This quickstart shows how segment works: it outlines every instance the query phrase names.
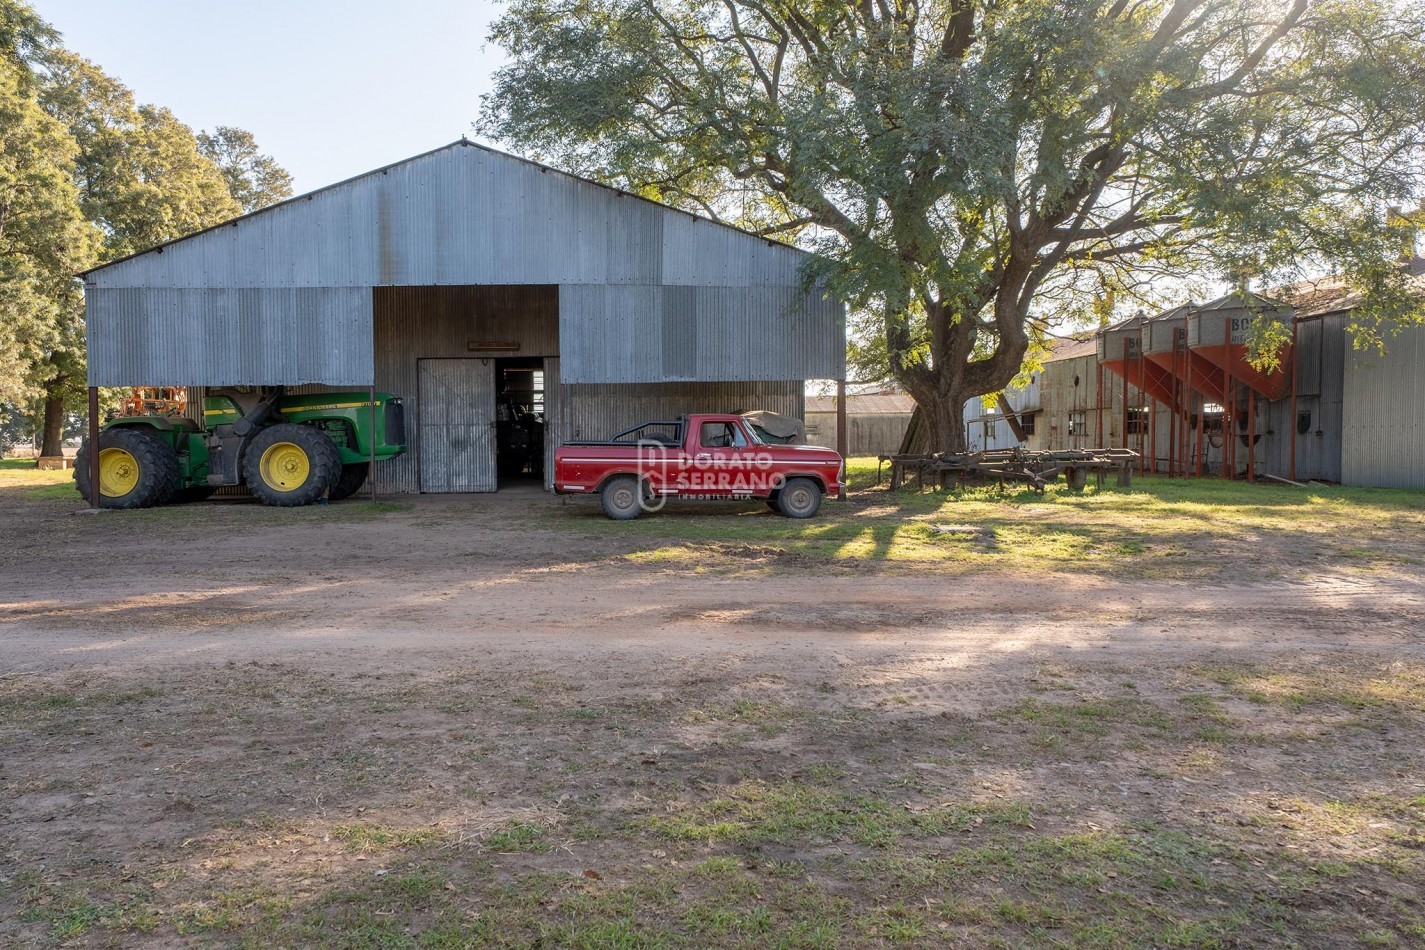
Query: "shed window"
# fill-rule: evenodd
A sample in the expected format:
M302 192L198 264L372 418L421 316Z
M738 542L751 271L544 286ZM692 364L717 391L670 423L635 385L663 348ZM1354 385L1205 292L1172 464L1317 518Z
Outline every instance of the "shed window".
M1085 411L1073 411L1068 414L1068 432L1071 437L1080 437L1087 434L1086 415Z
M1127 412L1127 425L1126 430L1128 434L1142 434L1146 432L1148 427L1148 410L1143 408L1129 408Z
M1021 413L1019 416L1020 427L1023 433L1027 436L1035 433L1035 420L1038 413Z

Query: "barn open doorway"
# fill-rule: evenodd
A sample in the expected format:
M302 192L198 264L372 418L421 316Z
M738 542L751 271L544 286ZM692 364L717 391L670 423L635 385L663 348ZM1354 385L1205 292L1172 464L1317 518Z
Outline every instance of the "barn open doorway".
M542 486L544 482L546 423L546 389L544 361L541 357L501 358L495 361L496 406L495 415L496 455L500 489L522 484Z

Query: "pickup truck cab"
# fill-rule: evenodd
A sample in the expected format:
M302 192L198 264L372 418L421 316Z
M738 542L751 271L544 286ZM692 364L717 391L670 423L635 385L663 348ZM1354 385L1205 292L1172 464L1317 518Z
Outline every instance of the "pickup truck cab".
M602 442L570 441L555 451L554 487L561 494L600 494L604 513L615 520L627 520L660 508L667 498L763 500L775 511L792 518L809 518L816 513L825 494L839 495L842 490L843 460L835 451L821 447L764 443L744 418L735 414L692 414L673 421L646 422Z

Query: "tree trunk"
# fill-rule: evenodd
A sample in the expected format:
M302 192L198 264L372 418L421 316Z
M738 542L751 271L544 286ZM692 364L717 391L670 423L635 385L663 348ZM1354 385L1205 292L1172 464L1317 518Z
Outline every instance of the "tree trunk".
M901 454L961 453L967 450L967 439L963 413L964 398L958 401L931 399L918 399L900 449Z
M62 391L63 381L47 384L44 400L44 416L42 434L41 457L62 456L63 447L64 397Z

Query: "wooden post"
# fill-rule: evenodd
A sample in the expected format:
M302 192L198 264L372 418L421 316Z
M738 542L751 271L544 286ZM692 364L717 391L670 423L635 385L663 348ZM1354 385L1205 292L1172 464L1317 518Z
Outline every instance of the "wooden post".
M1229 451L1233 436L1229 422L1229 401L1231 393L1231 374L1228 367L1230 363L1231 327L1230 316L1224 316L1223 366L1224 378L1221 410L1222 436L1221 461L1221 477L1226 479L1231 477L1228 462Z
M90 489L91 508L102 509L102 500L100 492L99 434L99 419L98 388L91 386L88 390L88 435L89 441L88 464L88 477Z
M849 452L849 436L847 416L846 393L846 382L843 378L837 380L837 451L843 460L847 459ZM838 497L845 497L845 487L843 483Z
M1123 343L1123 355L1124 379L1122 413L1122 427L1121 432L1124 449L1129 447L1128 433L1129 403L1129 377L1130 373L1129 362L1129 342L1126 334Z
M1096 398L1097 404L1096 437L1095 444L1101 448L1109 447L1105 437L1103 425L1104 417L1104 374L1102 362L1095 353L1095 361L1097 369L1097 393Z
M376 392L373 378L370 388L370 427L368 477L368 482L371 502L375 503L377 499L375 481L375 473L376 409Z
M1173 386L1169 425L1168 475L1175 478L1178 473L1178 432L1177 421L1182 400L1180 377L1178 370L1178 339L1177 328L1173 328L1172 376Z
M1299 369L1298 336L1299 318L1293 315L1292 328L1292 352L1293 356L1292 375L1291 410L1289 423L1290 441L1289 479L1296 482L1296 440L1298 428L1298 379Z
M1249 386L1248 391L1249 406L1248 443L1248 475L1249 481L1255 481L1256 447L1261 441L1257 431L1258 418L1257 418L1259 394Z

